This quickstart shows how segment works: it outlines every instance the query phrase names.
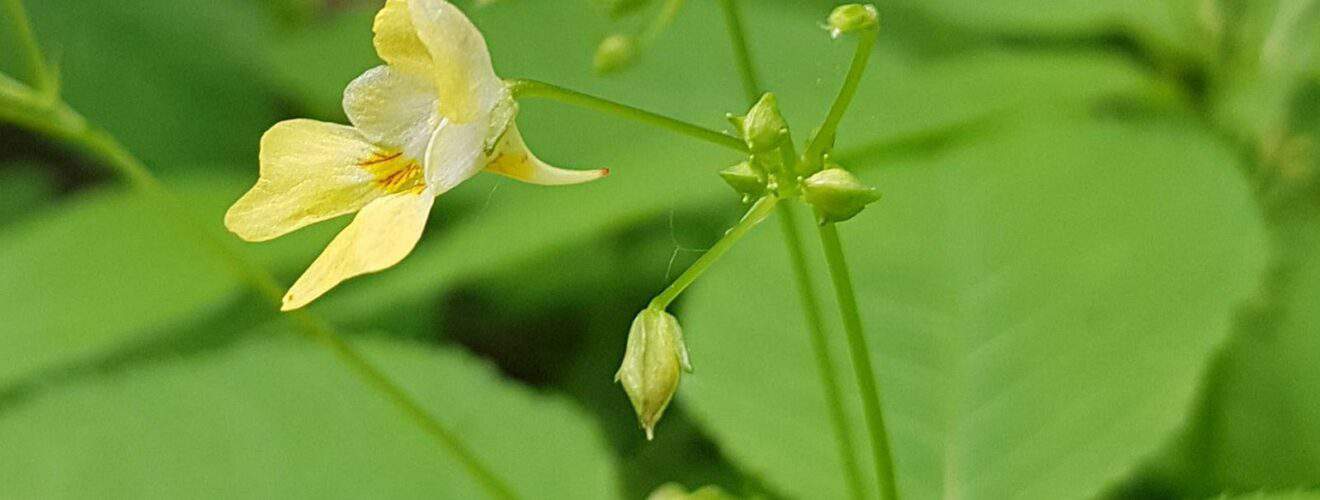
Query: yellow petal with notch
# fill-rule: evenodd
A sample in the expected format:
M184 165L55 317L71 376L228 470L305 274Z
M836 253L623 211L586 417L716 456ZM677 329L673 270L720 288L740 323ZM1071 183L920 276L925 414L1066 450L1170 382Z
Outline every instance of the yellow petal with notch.
M380 271L398 263L411 252L420 238L435 197L419 192L409 192L379 198L362 209L348 226L338 234L332 242L295 283L283 298L282 310L287 311L303 307L347 279L361 275Z
M351 127L303 119L278 122L262 136L260 148L260 177L256 184L227 211L225 218L226 227L245 240L262 241L271 239L313 223L356 211L373 200L387 193L387 189L375 181L382 176L359 165L377 153L378 149Z
M573 170L563 169L549 165L537 158L527 147L516 125L511 125L494 154L486 165L486 171L506 176L527 183L543 185L567 185L583 183L602 178L609 174L609 169L583 170Z

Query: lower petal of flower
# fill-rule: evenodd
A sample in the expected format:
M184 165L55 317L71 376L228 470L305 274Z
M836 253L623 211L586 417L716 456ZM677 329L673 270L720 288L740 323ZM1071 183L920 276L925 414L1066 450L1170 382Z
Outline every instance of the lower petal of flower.
M435 198L419 191L384 196L372 202L362 209L348 226L338 234L332 242L294 284L283 298L282 310L287 311L303 307L347 279L361 275L380 271L398 263L413 249L420 238Z
M341 125L301 119L277 123L263 136L260 154L260 177L256 184L230 208L225 217L225 226L242 238L251 241L269 240L313 223L354 212L380 197L398 193L421 191L424 181L419 163L397 150L384 149L370 143L354 128Z

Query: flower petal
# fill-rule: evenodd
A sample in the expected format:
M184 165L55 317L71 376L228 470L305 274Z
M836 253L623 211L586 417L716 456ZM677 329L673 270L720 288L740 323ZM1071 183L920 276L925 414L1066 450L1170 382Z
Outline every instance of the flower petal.
M411 158L423 158L431 138L441 122L436 95L430 81L412 76L387 66L379 66L366 72L351 82L344 92L343 107L350 121L366 138L374 143L398 148Z
M583 170L573 170L561 169L545 163L535 156L527 147L516 125L511 125L492 158L485 167L486 171L502 175L528 183L543 185L565 185L582 183L598 179L608 175L609 169Z
M409 192L380 198L365 206L347 227L341 231L323 252L293 285L283 298L282 310L286 311L301 308L345 280L357 276L383 270L396 264L411 252L420 238L435 197L420 193Z
M411 16L416 35L429 51L434 68L433 78L440 97L440 108L442 115L454 122L463 123L473 121L490 110L507 91L501 79L495 74L485 40L479 31L459 9L445 0L409 0Z
M386 192L383 186L372 181L378 177L358 164L376 153L377 149L351 127L302 119L277 123L262 136L260 150L260 177L256 184L227 211L225 218L226 227L245 240L262 241L274 238L313 223L355 211Z
M386 4L376 15L373 27L374 36L373 42L380 58L390 65L408 74L430 79L434 72L432 59L429 52L418 36L413 24L408 0L387 0Z
M437 130L428 147L425 164L425 175L427 187L430 193L437 196L479 173L485 164L484 142L489 129L488 121L483 118L475 122L460 124L446 122Z

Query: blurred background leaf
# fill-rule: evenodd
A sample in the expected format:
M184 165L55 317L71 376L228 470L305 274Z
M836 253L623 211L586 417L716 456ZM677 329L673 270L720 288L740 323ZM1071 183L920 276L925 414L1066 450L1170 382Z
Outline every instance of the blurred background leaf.
M7 444L0 465L6 496L37 498L166 498L191 497L233 498L418 497L476 498L484 493L458 462L450 459L382 398L345 371L328 352L307 341L269 337L283 332L267 330L254 339L201 359L182 358L108 375L105 379L76 384L39 398L0 419L0 440ZM614 498L617 494L613 466L595 429L567 402L506 384L487 365L456 352L385 340L364 340L357 345L392 377L427 402L427 409L463 437L476 454L524 496L558 498Z
M111 131L158 172L177 170L188 165L206 164L238 167L256 160L254 144L277 115L274 93L270 92L263 61L271 35L272 24L251 1L180 0L163 2L80 1L60 0L25 2L46 55L58 69L64 98L92 121ZM0 52L0 67L14 68L21 53L6 36L5 50ZM0 13L0 23L10 27L8 18Z
M1088 498L1154 451L1188 414L1204 359L1228 333L1234 304L1250 295L1266 260L1265 239L1245 183L1232 172L1233 156L1201 134L1177 124L1121 124L1036 120L957 153L869 173L869 180L887 194L881 205L843 227L885 402L903 495L913 498ZM788 280L784 254L773 231L761 231L704 280L691 298L685 334L697 370L681 395L735 457L793 496L844 497L834 442L820 434L830 426L802 323L792 314L797 297L777 284ZM847 359L836 335L835 360ZM855 442L866 442L859 423Z

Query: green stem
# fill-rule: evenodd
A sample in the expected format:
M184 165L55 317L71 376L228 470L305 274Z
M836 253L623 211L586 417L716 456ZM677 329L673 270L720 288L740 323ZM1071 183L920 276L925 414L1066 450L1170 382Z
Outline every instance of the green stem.
M830 416L845 477L852 499L862 499L865 495L862 475L852 443L852 433L843 404L842 392L829 349L819 302L816 297L793 207L786 202L779 206L780 223L797 285L800 300L807 324L818 370L825 393L828 411Z
M878 37L878 29L873 28L860 32L860 38L851 65L844 82L829 111L825 120L809 142L804 157L813 170L819 167L821 156L830 149L833 145L838 126L855 95L872 53Z
M720 0L726 22L726 26L731 38L736 60L744 90L750 104L754 104L760 98L761 92L755 70L751 60L750 52L743 27L739 10L733 0Z
M696 125L640 109L539 81L520 79L505 80L515 98L545 98L580 107L609 114L655 126L737 151L745 153L748 149L741 139Z
M33 88L44 95L54 93L55 80L46 64L23 4L21 0L4 0L6 12L11 20L15 34L21 47L23 57Z
M826 401L846 484L852 499L859 500L865 497L862 473L857 461L852 441L852 431L843 404L842 391L828 345L820 305L816 297L794 210L791 204L781 203L778 208L781 231L788 253L811 343ZM736 62L749 105L754 105L762 93L755 71L740 14L733 0L720 0L734 49ZM791 179L796 155L790 138L781 150L787 173L786 179Z
M227 263L239 277L274 304L279 304L283 293L277 280L267 271L249 260L212 232L204 229L207 225L194 222L188 215L189 207L175 196L152 175L142 162L133 155L108 133L89 124L84 118L65 103L58 101L52 105L42 105L34 95L15 102L0 98L0 119L64 142L111 168L116 174L161 205L161 211L169 215L171 223L189 239L201 241ZM433 417L401 388L367 360L328 325L304 310L289 313L304 334L326 346L358 377L380 393L452 455L494 498L507 499L517 498L511 488L479 459L456 435Z
M874 467L882 500L894 500L898 498L891 450L882 412L878 388L871 362L851 279L837 231L833 222L819 226L819 233L835 291L839 309L843 321L855 375L861 395L869 435Z
M749 231L765 219L773 210L780 199L772 195L759 198L737 224L728 230L722 238L718 241L663 291L651 301L650 307L661 310L665 309L687 288L694 282L712 265L730 249Z

